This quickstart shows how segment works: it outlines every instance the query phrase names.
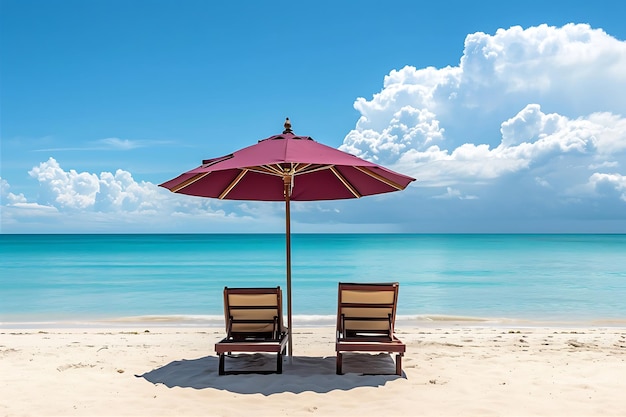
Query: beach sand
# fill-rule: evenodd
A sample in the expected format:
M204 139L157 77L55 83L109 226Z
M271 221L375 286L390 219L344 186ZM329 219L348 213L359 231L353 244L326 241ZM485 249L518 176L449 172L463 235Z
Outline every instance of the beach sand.
M217 375L218 362L213 344L224 336L222 328L182 327L162 327L151 324L113 328L58 328L0 329L0 416L179 416L194 415L217 416L514 416L626 416L626 327L549 327L537 326L521 327L436 323L425 326L399 326L396 333L408 345L403 364L404 375L363 375L373 371L394 372L393 362L388 355L347 355L344 367L345 375L335 375L334 330L332 326L294 329L294 358L286 358L282 375ZM272 366L274 359L258 355L227 359L227 367Z

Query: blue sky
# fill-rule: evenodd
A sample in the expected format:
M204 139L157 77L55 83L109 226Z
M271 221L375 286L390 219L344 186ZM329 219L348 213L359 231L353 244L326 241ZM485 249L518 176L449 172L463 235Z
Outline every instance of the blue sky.
M284 206L278 203L216 201L172 194L156 185L199 165L201 160L226 154L282 131L283 118L290 117L294 131L419 179L402 192L343 201L292 204L292 232L503 232L626 232L626 33L624 1L435 2L399 1L230 2L155 0L0 0L0 48L1 233L236 232L283 232Z

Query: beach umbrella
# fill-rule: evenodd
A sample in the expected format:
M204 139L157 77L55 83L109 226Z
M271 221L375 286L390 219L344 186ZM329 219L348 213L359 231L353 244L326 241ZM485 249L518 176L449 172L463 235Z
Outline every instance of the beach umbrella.
M292 330L290 202L347 199L402 190L415 179L320 143L307 136L296 136L292 131L290 122L287 117L283 133L260 140L255 144L224 156L202 161L202 165L160 185L175 193L230 200L285 201L286 255L286 281L288 329ZM292 338L289 337L288 354L292 356Z

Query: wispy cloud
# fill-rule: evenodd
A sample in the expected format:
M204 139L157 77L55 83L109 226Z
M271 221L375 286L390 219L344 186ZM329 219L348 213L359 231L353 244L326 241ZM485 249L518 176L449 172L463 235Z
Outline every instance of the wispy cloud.
M53 147L33 150L36 152L67 151L128 151L141 148L164 146L170 146L174 144L174 141L164 140L134 140L111 137L88 142L83 147Z
M140 148L148 146L148 141L136 140L122 139L113 137L99 140L98 142L107 147L118 150L128 150Z
M449 199L470 200L474 200L479 198L473 195L467 195L463 194L460 190L449 187L447 187L445 194L436 195L431 198L436 199Z

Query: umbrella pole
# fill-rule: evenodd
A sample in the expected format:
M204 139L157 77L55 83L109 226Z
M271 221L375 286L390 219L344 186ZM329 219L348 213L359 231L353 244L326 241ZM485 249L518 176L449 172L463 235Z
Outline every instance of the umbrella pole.
M291 183L290 181L285 180L284 188L285 194L285 208L286 212L285 216L286 222L286 270L287 292L287 307L289 339L288 340L288 356L293 356L293 349L292 338L293 334L292 321L292 311L291 278L291 242L290 219L290 205Z

